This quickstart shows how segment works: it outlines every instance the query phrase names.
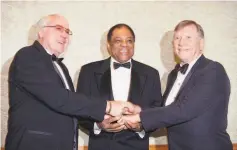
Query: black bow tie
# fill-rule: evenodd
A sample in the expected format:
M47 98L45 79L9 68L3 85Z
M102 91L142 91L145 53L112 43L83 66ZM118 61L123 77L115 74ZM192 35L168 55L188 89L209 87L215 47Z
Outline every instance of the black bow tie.
M185 74L188 68L189 64L185 64L181 66L179 65L181 64L178 64L175 66L175 70L179 71L183 74Z
M65 58L60 58L56 57L53 53L52 58L52 60L58 62L63 62L61 61Z
M118 69L119 67L123 67L129 69L130 69L131 65L131 63L129 62L121 64L121 63L114 62L113 65L114 69Z

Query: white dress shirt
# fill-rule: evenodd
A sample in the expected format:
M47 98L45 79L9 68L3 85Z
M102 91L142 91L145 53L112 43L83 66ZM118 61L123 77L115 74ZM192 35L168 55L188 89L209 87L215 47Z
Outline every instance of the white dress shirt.
M53 61L54 64L57 68L60 74L63 79L63 83L64 82L66 87L65 88L70 90L70 88L65 76L65 74L64 74L62 69L56 61ZM46 48L46 52L51 55L53 54L48 50Z
M190 63L189 64L188 68L185 74L183 74L179 71L177 75L177 77L171 90L170 91L170 92L165 103L165 106L169 105L174 102L179 91L182 85L184 80L190 71L193 66L200 57L201 55L198 57Z
M127 101L129 93L130 88L131 74L131 70L132 66L131 59L128 61L126 61L131 63L131 65L130 69L124 67L120 67L116 69L114 69L113 64L115 62L120 63L115 60L115 59L111 57L110 65L111 75L111 83L113 94L114 100L125 101ZM98 134L102 131L101 130L95 122L94 127L94 134ZM142 139L145 135L145 131L140 131L142 132L137 132Z

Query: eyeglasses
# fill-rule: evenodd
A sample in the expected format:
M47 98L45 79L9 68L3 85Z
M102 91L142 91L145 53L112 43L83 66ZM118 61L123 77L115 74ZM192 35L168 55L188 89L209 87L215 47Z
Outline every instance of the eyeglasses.
M72 35L72 31L71 30L60 25L56 25L54 26L43 26L46 27L50 27L54 28L58 31L62 33L65 31L68 35Z

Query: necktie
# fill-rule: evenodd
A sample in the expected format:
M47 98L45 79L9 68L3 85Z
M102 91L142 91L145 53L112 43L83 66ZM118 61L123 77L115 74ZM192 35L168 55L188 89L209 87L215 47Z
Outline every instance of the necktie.
M119 67L123 67L129 69L130 69L131 65L131 63L129 62L121 64L121 63L114 62L113 65L114 69L118 69Z
M52 60L58 62L63 62L61 61L65 58L60 58L56 57L53 53L52 58Z
M181 64L177 64L175 67L176 70L182 72L180 73L185 74L188 68L189 64L185 64L181 66L179 65Z

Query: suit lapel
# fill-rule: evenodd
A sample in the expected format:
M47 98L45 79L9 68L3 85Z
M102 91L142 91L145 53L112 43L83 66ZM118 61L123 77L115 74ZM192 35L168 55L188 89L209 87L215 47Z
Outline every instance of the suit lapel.
M110 58L109 58L105 60L104 60L101 65L101 68L97 71L96 71L94 75L96 80L97 87L101 96L105 99L109 99L113 100L114 99L113 96L111 80L111 76L110 63Z
M142 96L143 90L144 89L147 77L145 74L141 73L140 68L139 68L134 60L132 60L132 66L131 75L130 88L128 96L128 100L132 102L133 103L137 104L138 103Z
M72 80L68 71L67 67L61 62L61 65L59 66L61 66L64 73L69 86L70 90L74 92L75 92L75 91Z
M66 86L60 73L58 69L54 64L52 61L52 58L50 54L48 54L41 44L37 41L36 40L33 44L33 45L38 51L44 60L41 61L43 61L48 65L46 65L56 76L57 74L57 77L64 87L66 87ZM65 75L67 81L69 85L71 91L75 91L74 88L72 81L67 68L66 67L62 62L61 64L59 64L61 67Z
M195 71L196 72L200 67L201 69L204 63L205 65L205 62L206 58L202 55L196 62L193 66L192 68L184 80L182 84L178 93L177 94L176 98L178 98L178 97L180 94L184 89L188 82L191 78Z
M166 89L163 95L163 101L162 106L164 106L166 102L167 96L168 96L170 92L177 77L177 72L174 68L174 70L172 70L168 78L167 85Z

